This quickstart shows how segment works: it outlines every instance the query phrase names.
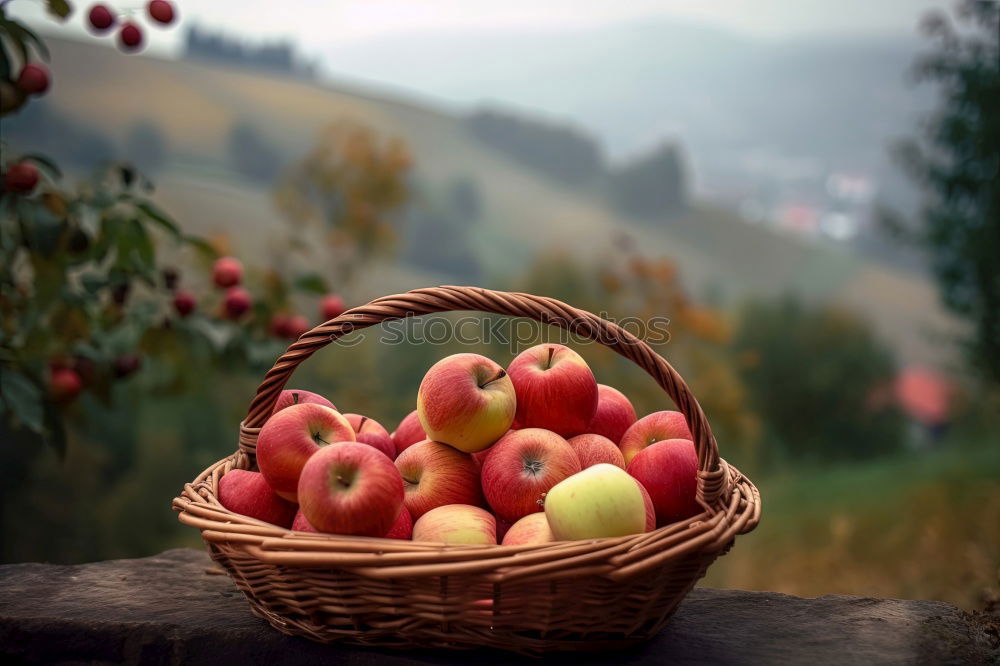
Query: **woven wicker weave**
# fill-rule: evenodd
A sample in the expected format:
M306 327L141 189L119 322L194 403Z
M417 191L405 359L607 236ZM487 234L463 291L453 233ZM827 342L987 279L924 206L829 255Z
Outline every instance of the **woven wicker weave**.
M214 560L226 569L249 600L253 612L283 632L320 641L403 647L471 648L485 646L528 653L609 648L635 643L654 635L715 558L729 549L736 535L752 531L760 517L760 496L751 482L719 458L716 442L703 412L681 377L646 344L615 324L550 298L467 287L437 287L381 298L351 310L303 335L281 356L262 382L240 428L239 451L204 470L172 503L183 523L199 528ZM395 540L292 532L228 511L217 501L218 480L231 469L253 469L256 437L293 370L314 352L347 333L390 320L444 311L477 311L530 318L562 327L614 349L649 373L685 415L694 437L699 459L698 498L704 512L694 517L650 532L622 537L526 546L455 546Z

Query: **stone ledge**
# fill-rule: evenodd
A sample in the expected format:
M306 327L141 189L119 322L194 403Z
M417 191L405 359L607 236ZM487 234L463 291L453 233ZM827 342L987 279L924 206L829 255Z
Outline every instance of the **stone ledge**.
M325 646L281 634L251 615L246 601L227 576L205 573L215 566L204 552L178 548L153 557L68 566L29 563L0 566L0 655L16 661L216 664L221 662L282 664L301 663L334 663L351 665L488 664L522 662L526 659L495 652L465 653L365 649L348 646ZM948 603L835 596L807 599L766 592L696 589L687 597L663 633L636 649L612 654L556 655L543 662L575 664L604 663L652 664L667 663L817 663L864 664L893 663L987 663L1000 660L995 624L989 617L973 617Z

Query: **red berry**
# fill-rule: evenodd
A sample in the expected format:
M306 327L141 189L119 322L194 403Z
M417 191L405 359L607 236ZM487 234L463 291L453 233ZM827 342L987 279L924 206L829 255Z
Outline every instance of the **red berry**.
M276 313L271 317L270 330L273 335L280 338L285 338L289 337L290 326L291 317L284 313Z
M147 6L147 10L150 17L154 20L165 25L170 24L174 19L174 10L170 2L163 0L151 0Z
M76 371L72 369L64 367L51 370L49 382L49 398L55 402L68 402L73 400L79 394L82 389L82 380Z
M46 66L30 63L23 67L17 80L16 84L19 89L25 93L31 95L40 95L46 92L50 84L50 77Z
M321 300L321 308L324 321L327 321L336 318L346 310L342 297L335 294L328 294Z
M252 304L252 298L249 292L241 287L235 286L227 289L224 300L224 309L227 317L233 319L237 319L247 312L250 308Z
M89 16L89 22L92 28L98 32L103 32L110 28L114 23L115 19L113 14L107 6L102 4L96 4L90 9Z
M13 165L8 169L4 177L4 181L5 189L13 192L24 193L29 193L38 185L39 173L37 167L33 164L29 162L21 162Z
M173 304L176 311L181 317L187 317L196 307L196 299L191 293L183 290L180 290L175 293Z
M119 33L119 47L124 51L136 51L141 48L143 40L142 32L138 25L127 21L122 27Z
M288 324L288 333L286 337L295 340L305 333L309 331L311 327L307 318L302 315L295 315L290 318Z
M216 261L213 267L213 280L216 285L223 288L231 287L240 284L242 279L243 269L241 262L237 259L233 257L222 257Z
M135 354L125 354L114 360L113 367L113 372L116 378L124 378L134 373L141 365L141 358Z

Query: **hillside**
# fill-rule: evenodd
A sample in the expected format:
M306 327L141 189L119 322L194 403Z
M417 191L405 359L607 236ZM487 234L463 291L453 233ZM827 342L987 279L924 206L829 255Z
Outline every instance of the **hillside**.
M45 103L49 109L100 133L114 147L121 146L131 129L141 122L152 124L161 132L168 152L164 166L155 176L160 202L185 224L206 234L228 232L246 250L262 251L279 223L270 203L268 187L248 181L233 169L226 141L235 123L250 124L289 161L307 150L320 129L335 120L352 119L367 123L385 136L403 136L414 152L419 180L433 187L445 187L460 177L473 180L481 193L483 214L472 231L472 249L483 268L484 283L492 276L513 276L536 254L557 247L586 255L609 245L617 231L633 234L644 251L674 257L695 294L710 288L732 301L750 294L773 294L790 288L809 297L848 303L864 311L886 335L894 335L901 353L909 360L940 361L951 355L942 345L927 340L926 331L952 331L953 323L940 311L932 285L912 275L829 248L807 246L758 227L746 225L729 213L696 205L685 217L656 228L618 217L599 195L567 189L529 172L473 138L457 116L347 87L331 88L235 68L135 56L126 58L104 47L52 39L51 44L55 84ZM362 297L455 278L445 272L379 266L366 280ZM15 145L29 118L17 118L4 126L4 139Z

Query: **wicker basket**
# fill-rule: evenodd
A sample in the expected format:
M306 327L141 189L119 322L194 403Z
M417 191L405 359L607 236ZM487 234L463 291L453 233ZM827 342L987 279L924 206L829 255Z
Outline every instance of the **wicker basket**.
M239 450L201 473L172 503L182 523L199 528L214 560L226 569L250 602L252 611L282 632L319 641L400 647L473 648L486 646L532 654L553 651L616 648L654 636L711 563L732 545L735 535L752 531L760 517L760 496L752 483L718 457L717 445L702 410L679 374L645 343L613 323L550 298L469 287L437 287L377 299L309 331L292 344L266 375L240 428ZM218 480L231 469L254 469L256 437L293 370L314 352L349 332L391 320L443 311L477 311L536 319L603 343L649 372L688 419L699 457L698 500L704 510L698 516L648 532L624 537L523 546L454 546L397 540L291 532L226 510L217 500Z

